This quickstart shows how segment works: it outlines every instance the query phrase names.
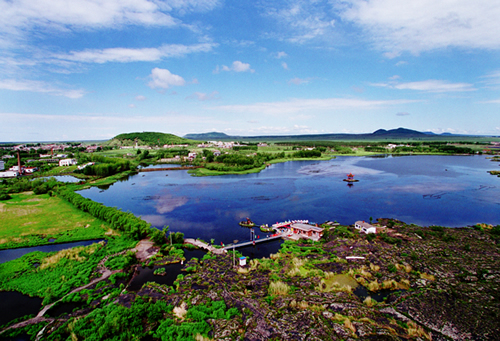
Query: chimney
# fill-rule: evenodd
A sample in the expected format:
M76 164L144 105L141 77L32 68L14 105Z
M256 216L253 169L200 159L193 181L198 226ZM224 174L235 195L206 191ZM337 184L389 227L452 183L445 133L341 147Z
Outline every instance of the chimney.
M20 153L21 152L17 151L18 163L18 171L21 176L22 173L21 168Z

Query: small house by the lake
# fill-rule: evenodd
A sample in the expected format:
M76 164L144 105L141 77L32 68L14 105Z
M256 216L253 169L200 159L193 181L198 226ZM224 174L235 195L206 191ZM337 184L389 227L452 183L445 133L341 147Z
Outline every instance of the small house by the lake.
M324 229L319 227L308 224L300 223L292 223L290 226L291 231L295 234L299 235L299 236L315 240L319 240L322 237Z
M376 227L370 224L363 221L356 221L355 224L355 228L359 230L360 234L362 232L366 234L375 233L377 233L377 231Z

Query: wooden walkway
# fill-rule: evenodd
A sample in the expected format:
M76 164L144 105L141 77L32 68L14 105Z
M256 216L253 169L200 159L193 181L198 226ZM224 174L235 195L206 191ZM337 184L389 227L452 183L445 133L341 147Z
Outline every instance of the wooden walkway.
M252 245L259 243L268 241L282 238L286 236L288 234L278 234L269 237L256 239L253 241L245 241L240 243L234 244L230 244L222 248L224 250L230 250L234 248L237 248L245 246Z

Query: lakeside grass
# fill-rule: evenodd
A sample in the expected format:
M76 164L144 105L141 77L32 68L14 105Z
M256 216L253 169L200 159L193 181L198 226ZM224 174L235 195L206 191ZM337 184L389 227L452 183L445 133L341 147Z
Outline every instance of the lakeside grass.
M25 192L11 195L12 199L0 203L0 249L33 246L49 244L48 239L53 237L57 243L102 238L108 233L114 233L109 225L74 207L59 197L52 197L47 194L36 195L31 192Z

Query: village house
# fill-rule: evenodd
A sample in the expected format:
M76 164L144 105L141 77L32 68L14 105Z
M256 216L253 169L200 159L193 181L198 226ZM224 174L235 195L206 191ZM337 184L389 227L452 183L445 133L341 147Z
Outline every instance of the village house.
M77 163L76 159L63 159L59 161L59 166L67 166L76 165Z
M34 172L38 171L38 167L25 167L24 170L25 173L30 174L34 173Z
M0 172L0 178L8 178L17 177L19 176L19 172L15 171L10 171L10 170L8 171Z
M0 161L0 170L4 170L5 164L5 162L4 161Z
M308 224L300 223L292 223L290 226L290 231L291 229L292 233L297 235L301 237L307 238L318 241L323 235L323 231L324 229L319 227Z
M355 228L359 230L360 234L362 232L366 234L375 233L373 234L377 233L377 231L376 227L370 224L363 221L356 221L355 224Z

